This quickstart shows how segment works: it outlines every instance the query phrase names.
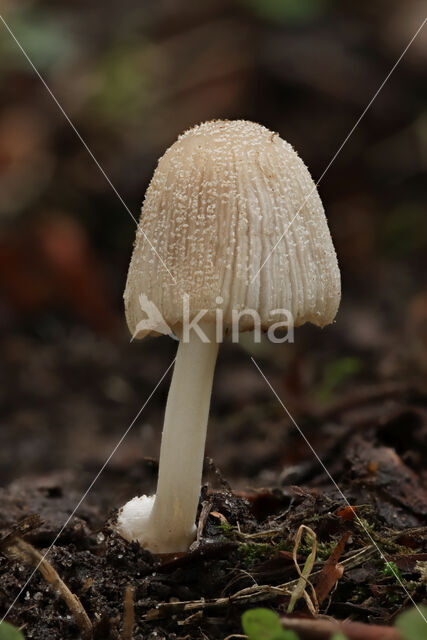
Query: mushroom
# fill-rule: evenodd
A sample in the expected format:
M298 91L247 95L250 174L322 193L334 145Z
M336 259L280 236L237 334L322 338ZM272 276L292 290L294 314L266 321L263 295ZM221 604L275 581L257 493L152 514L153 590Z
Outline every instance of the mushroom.
M185 551L194 540L211 391L218 346L225 331L238 321L240 331L253 330L258 319L263 330L288 318L290 311L295 327L308 321L322 327L334 320L340 301L340 276L335 252L320 198L308 170L291 145L261 125L243 120L227 121L215 120L198 125L182 134L160 159L146 193L124 295L128 326L134 337L141 338L149 333L141 299L147 300L159 310L165 323L180 340L165 412L156 495L133 498L119 512L117 527L123 538L139 541L142 546L155 553Z

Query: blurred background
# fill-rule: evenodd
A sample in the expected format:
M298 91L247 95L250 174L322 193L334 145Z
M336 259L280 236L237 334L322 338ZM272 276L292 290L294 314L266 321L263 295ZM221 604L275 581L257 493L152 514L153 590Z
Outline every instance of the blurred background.
M0 25L0 481L3 486L25 476L30 485L50 482L53 475L79 489L93 477L171 362L177 344L167 336L131 343L124 317L122 297L136 226L120 197L136 218L157 159L185 128L210 118L243 118L257 121L277 132L297 149L317 181L424 18L425 4L417 0L375 0L368 2L328 0L137 0L95 2L11 0L1 3L3 17L117 190L117 196L4 26ZM296 330L294 345L223 345L215 380L207 453L235 487L272 485L311 456L249 359L253 353L285 403L313 441L326 440L331 428L330 408L366 392L391 399L398 389L425 386L427 367L427 180L427 26L416 40L322 180L319 188L342 270L343 299L336 323L322 330L307 325ZM160 386L98 482L99 492L108 487L108 505L119 505L129 492L124 478L153 481L169 377Z

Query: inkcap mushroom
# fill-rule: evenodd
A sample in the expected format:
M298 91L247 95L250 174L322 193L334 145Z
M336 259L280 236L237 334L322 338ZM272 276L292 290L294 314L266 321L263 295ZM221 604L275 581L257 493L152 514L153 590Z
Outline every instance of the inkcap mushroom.
M218 347L225 333L237 320L239 331L254 330L257 319L264 330L293 316L294 327L309 322L322 327L334 320L340 301L340 276L337 260L320 197L308 170L291 145L261 125L243 120L227 121L215 120L198 125L182 134L160 159L146 193L124 294L127 322L133 336L140 339L149 333L165 332L166 325L180 340L167 402L162 437L156 496L135 497L120 510L116 527L124 538L139 541L142 546L155 553L185 551L194 539L211 392ZM162 320L151 325L146 319L148 307L157 309Z

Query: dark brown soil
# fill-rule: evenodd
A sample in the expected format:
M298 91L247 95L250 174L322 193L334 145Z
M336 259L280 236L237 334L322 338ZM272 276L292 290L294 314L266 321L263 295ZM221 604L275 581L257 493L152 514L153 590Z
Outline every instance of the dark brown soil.
M340 619L348 618L378 624L389 624L398 611L409 604L407 591L415 602L421 602L425 594L417 563L427 561L425 542L427 503L422 464L426 454L427 397L420 392L386 385L343 400L302 424L318 454L359 516L355 517L315 459L288 465L274 488L233 494L213 464L207 459L201 505L203 522L202 535L189 553L173 557L156 557L117 536L110 525L115 513L105 522L107 502L105 482L84 502L49 552L48 559L68 587L79 598L93 625L95 638L122 638L125 589L132 586L135 612L134 640L153 638L198 638L221 639L232 633L241 633L240 617L243 610L260 603L286 613L289 595L268 592L265 586L288 584L298 577L291 554L299 525L306 524L317 534L318 552L312 580L320 595L320 572L335 546L341 541L344 573L335 586L330 584L319 611ZM25 535L25 539L42 552L47 549L80 499L70 477L53 475L29 481L17 481L1 491L0 524L4 537L26 516L37 513L43 522ZM7 620L25 628L26 637L46 640L80 638L80 631L72 615L54 589L36 572L11 611ZM0 555L0 610L7 611L34 569ZM150 459L129 467L116 465L108 483L119 479L129 495L152 491L157 464ZM376 546L399 572L404 590L390 571ZM296 432L289 435L290 450L298 451L301 436ZM302 565L310 549L305 540L297 551ZM300 599L295 611L307 614L306 604ZM240 428L251 419L250 414L242 416ZM234 595L252 586L246 596ZM321 429L322 437L316 438L316 431Z

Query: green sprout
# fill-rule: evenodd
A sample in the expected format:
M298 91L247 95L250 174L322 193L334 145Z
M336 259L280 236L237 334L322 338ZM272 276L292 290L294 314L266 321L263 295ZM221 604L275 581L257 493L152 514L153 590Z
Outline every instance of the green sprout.
M391 561L386 561L388 562L385 562L384 566L381 571L382 572L384 576L390 576L400 579L398 580L402 580L402 576L400 571L395 563Z

